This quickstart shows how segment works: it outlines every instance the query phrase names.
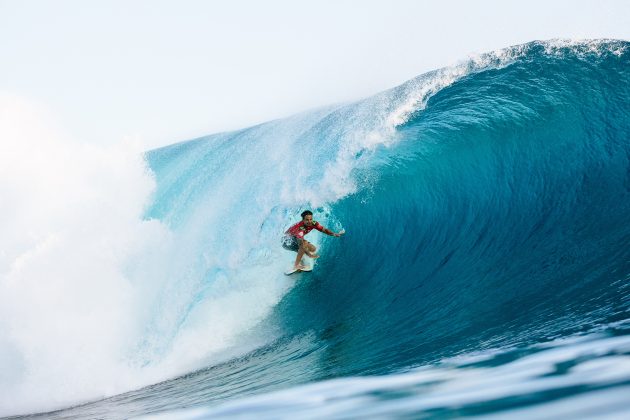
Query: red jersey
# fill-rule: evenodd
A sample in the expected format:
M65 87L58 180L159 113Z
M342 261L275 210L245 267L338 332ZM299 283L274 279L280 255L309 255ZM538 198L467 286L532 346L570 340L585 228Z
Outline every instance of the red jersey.
M314 220L312 225L308 226L302 221L300 221L289 228L285 233L293 236L299 239L301 239L313 229L319 230L319 231L323 232L324 228L322 225L315 221Z

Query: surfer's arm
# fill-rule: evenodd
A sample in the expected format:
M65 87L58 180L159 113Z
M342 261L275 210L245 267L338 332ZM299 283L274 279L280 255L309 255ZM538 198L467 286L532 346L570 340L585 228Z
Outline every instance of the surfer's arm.
M338 233L336 233L326 228L322 227L322 232L330 236L339 237L345 233L343 230Z

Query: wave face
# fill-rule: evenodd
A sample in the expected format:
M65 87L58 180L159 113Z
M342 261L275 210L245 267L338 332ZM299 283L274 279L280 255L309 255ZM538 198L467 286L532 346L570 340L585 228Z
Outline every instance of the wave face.
M526 348L548 341L596 331L627 335L630 306L630 44L621 41L565 42L536 42L476 57L458 66L427 73L400 86L359 102L329 107L231 133L219 134L151 151L146 156L158 184L143 218L159 222L169 232L149 271L130 265L131 276L156 285L154 291L141 296L143 328L126 345L121 369L157 381L159 369L165 379L203 368L200 372L123 397L99 403L126 416L138 412L137 393L154 396L155 404L146 403L145 412L182 407L342 376L375 374L386 375L460 355L502 348ZM314 272L285 277L282 273L295 256L279 247L282 234L309 207L321 223L334 230L343 228L348 232L341 240L312 232L308 237L321 248Z
M628 276L630 272L630 106L629 54L595 53L584 47L553 49L549 44L527 44L520 57L509 65L467 75L431 96L425 108L415 111L396 129L394 146L375 150L368 166L355 168L355 177L373 180L367 187L335 203L330 210L350 233L343 241L326 240L326 256L316 269L312 289L296 292L280 308L285 327L296 334L309 329L328 332L339 353L329 368L331 375L382 373L410 364L431 361L462 350L528 343L589 330L628 318Z

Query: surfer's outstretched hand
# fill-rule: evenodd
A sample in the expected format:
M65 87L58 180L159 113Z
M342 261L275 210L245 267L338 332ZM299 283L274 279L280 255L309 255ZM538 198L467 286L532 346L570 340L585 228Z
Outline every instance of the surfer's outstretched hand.
M342 229L342 230L337 233L334 234L335 237L339 237L345 234L345 230Z

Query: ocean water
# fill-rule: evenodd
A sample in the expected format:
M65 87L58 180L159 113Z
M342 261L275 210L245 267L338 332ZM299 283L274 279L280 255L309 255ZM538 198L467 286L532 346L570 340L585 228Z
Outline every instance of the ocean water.
M284 418L446 418L476 416L504 418L628 418L630 406L630 43L615 40L534 42L470 58L458 65L430 72L365 100L327 107L233 132L217 134L146 152L143 160L127 158L125 153L102 156L93 164L75 171L103 186L89 204L90 215L35 219L43 228L2 253L0 344L0 415L29 415L33 418ZM323 226L348 232L340 239L313 232L308 236L321 250L313 272L284 276L295 255L280 248L281 235L309 207ZM77 185L62 183L72 198Z

